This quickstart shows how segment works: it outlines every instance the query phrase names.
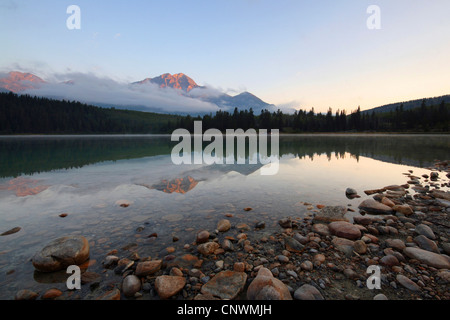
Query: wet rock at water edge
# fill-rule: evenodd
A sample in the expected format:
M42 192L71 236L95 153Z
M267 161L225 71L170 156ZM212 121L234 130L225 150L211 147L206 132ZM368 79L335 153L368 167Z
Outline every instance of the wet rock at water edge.
M430 175L430 179L433 180L437 180L439 176L439 173L437 172L431 172Z
M369 199L362 201L358 208L365 211L369 213L378 214L393 214L394 210L390 207L379 202L373 199Z
M179 293L184 287L186 283L186 278L181 276L176 276L164 275L162 276L158 276L155 281L155 288L158 294L161 299L167 299Z
M406 204L402 204L404 205L394 205L392 208L392 210L396 210L394 211L401 213L406 216L409 216L413 214L414 212L412 208L408 205Z
M133 203L129 201L124 199L120 199L115 202L115 204L123 208L127 208L128 207Z
M18 291L15 296L15 300L33 300L37 299L38 295L36 292L27 289L23 289L23 290Z
M106 268L108 268L118 263L119 259L118 257L113 255L108 255L103 262L103 266Z
M144 277L155 273L161 269L162 264L162 260L153 260L149 261L139 262L137 265L135 273L137 277Z
M292 228L292 220L289 218L283 218L278 221L279 225L283 228Z
M360 197L355 189L351 188L347 188L345 191L346 197L349 199L359 198Z
M107 300L105 301L114 300L120 300L120 295L121 297L120 290L116 288L116 289L111 290L101 294L101 295L95 297L95 300Z
M287 286L280 280L275 278L272 273L269 269L263 267L259 270L257 275L253 281L250 284L247 291L247 298L250 300L292 300L292 297Z
M41 272L52 272L61 270L71 265L79 265L86 261L89 257L89 244L86 238L82 236L69 236L55 239L33 256L32 261L34 267Z
M266 224L265 223L264 221L259 221L261 222L257 222L255 225L255 229L264 229Z
M208 231L204 230L198 232L196 236L196 243L199 244L207 242L210 236L210 233Z
M223 219L218 222L217 229L220 232L225 232L231 229L231 225L230 221L226 219Z
M284 241L286 250L291 251L289 252L294 252L298 253L302 252L305 248L305 246L303 245L298 241L291 237L286 237Z
M348 219L343 216L347 213L347 208L342 206L326 206L322 208L320 212L316 214L313 220L313 222L325 222L344 221L348 221Z
M44 300L51 299L55 299L59 297L63 294L60 290L54 288L46 291L42 297L42 299L46 299Z
M5 236L13 234L19 232L21 229L21 227L16 227L14 228L13 228L0 234L0 236Z
M220 246L217 242L207 242L197 246L197 249L201 254L206 256L214 253Z

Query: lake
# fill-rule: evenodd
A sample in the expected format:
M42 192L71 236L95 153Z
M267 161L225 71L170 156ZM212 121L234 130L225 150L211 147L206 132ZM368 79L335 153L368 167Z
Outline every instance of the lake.
M84 235L90 242L91 271L101 273L103 269L101 263L109 251L129 246L141 257L162 258L170 253L176 255L184 252L186 244L192 244L198 231L204 229L213 231L220 219L228 215L234 227L240 223L250 226L248 233L253 232L253 226L260 221L265 221L265 229L257 233L260 237L269 235L278 229L278 220L285 217L302 217L317 213L317 205L342 205L357 211L358 203L368 198L363 191L406 182L405 172L411 170L419 177L430 172L427 168L437 161L450 159L450 135L343 135L281 135L279 142L280 166L276 175L260 175L262 164L196 165L174 165L170 153L176 142L170 141L170 136L134 135L112 136L26 136L0 137L0 233L16 227L21 227L20 232L0 237L0 299L12 299L19 289L29 289L41 292L52 287L64 288L64 274L59 277L36 273L30 260L35 253L51 240L65 235ZM348 199L344 193L347 187L356 189L361 198ZM83 299L88 294L84 291L80 294ZM147 237L156 232L157 237Z

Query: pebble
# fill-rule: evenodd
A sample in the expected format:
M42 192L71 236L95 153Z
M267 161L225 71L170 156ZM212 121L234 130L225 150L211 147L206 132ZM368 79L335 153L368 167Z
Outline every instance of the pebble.
M381 264L386 266L390 266L390 267L399 265L400 263L397 258L393 255L389 254L381 258L380 261Z
M434 233L430 227L424 224L420 224L416 226L415 231L417 234L426 236L428 238L432 240L436 239L436 237Z
M365 254L367 251L367 247L366 243L362 240L358 240L354 242L353 247L356 253L357 252L359 254Z
M436 243L432 240L423 235L419 235L415 237L413 241L422 249L433 252L439 254L440 252Z
M196 243L199 244L207 242L210 236L210 233L208 231L204 230L198 232L196 236Z
M305 261L300 264L300 267L304 270L309 271L313 270L314 266L312 262L308 260Z
M225 232L231 229L231 225L230 221L226 219L223 219L219 221L217 225L217 230L220 232Z
M50 289L46 291L42 297L42 299L54 299L59 297L63 294L60 290L56 289Z
M396 279L401 285L409 290L414 291L421 291L421 288L414 282L405 276L398 274L396 277Z
M141 282L137 276L133 275L129 275L124 278L124 279L122 283L122 290L123 294L127 297L133 297L141 288Z

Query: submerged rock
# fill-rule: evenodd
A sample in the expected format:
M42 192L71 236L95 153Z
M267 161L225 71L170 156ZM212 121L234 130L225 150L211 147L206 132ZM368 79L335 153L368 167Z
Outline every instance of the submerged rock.
M52 241L40 251L36 253L32 259L33 266L39 271L44 272L52 272L61 270L71 265L79 265L86 261L89 257L89 244L86 238L82 236L67 236Z
M347 208L342 206L326 206L321 209L321 211L314 217L313 222L324 222L343 221L347 221L349 220L343 216L347 213Z
M13 234L19 232L21 229L21 227L17 227L13 228L7 231L0 234L0 236L4 236Z

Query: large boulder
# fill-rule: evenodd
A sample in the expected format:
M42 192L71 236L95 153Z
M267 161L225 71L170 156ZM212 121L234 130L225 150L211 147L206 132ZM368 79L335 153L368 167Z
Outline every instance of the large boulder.
M262 267L258 272L256 277L251 283L248 288L247 293L247 298L250 300L292 300L292 298L288 288L283 282L275 278L269 269Z
M243 289L246 283L247 279L247 273L241 272L226 270L227 271L222 271L217 274L204 285L202 286L201 291L202 294L217 297L221 299L232 299L236 298Z
M86 261L89 257L89 244L86 238L82 236L66 236L54 240L33 256L32 261L33 266L39 271L44 272L55 272L66 268L71 265L80 265Z
M372 214L392 214L395 212L392 208L373 199L369 199L362 201L358 208Z

